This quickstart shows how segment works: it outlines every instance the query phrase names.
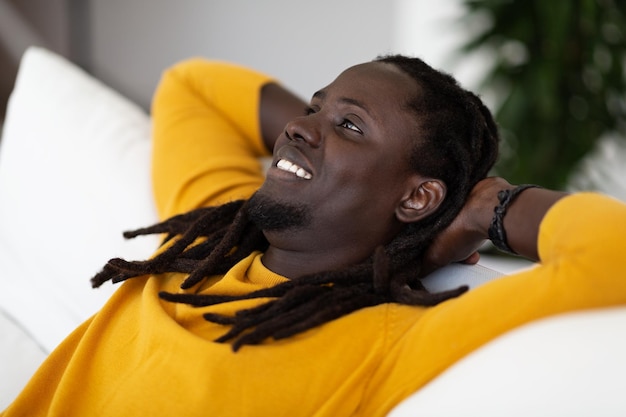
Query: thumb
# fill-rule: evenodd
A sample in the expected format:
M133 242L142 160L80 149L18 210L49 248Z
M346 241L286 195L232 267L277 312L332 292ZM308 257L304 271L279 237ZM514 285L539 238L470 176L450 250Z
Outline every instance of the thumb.
M480 259L480 255L478 251L475 251L465 259L459 262L461 263L470 265L474 265L478 263Z

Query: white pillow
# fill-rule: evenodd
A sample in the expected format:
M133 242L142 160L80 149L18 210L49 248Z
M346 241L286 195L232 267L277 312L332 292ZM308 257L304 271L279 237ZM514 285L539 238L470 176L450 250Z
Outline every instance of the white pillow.
M0 410L5 409L19 393L42 362L46 358L47 354L33 339L29 334L25 333L21 327L15 320L0 309L0 331L2 335L0 339L0 376Z
M125 230L147 225L157 220L151 192L150 167L150 119L142 109L64 59L44 49L32 47L24 55L9 103L0 148L0 306L49 352L74 328L97 310L110 295L115 287L108 284L97 290L91 289L89 280L110 257L118 256L135 259L148 257L157 245L152 237L125 241L121 234Z
M402 402L390 413L389 417L427 416L432 417L527 417L552 417L556 416L579 417L597 416L608 417L622 417L626 415L626 402L623 394L626 383L626 336L623 331L626 326L626 307L615 307L558 315L533 322L510 331L461 359L419 391Z

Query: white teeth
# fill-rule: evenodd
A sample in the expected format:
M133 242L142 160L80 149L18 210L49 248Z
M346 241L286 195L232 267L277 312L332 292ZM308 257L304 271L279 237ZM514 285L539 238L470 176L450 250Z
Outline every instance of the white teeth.
M297 177L305 179L311 179L312 175L304 169L293 163L289 161L284 159L280 159L276 165L277 168L288 172L294 173Z

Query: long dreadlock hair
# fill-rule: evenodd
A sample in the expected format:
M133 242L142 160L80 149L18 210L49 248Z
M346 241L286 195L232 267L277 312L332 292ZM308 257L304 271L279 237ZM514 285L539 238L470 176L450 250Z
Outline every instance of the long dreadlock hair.
M497 128L490 112L476 95L461 88L454 78L431 67L418 58L394 55L376 58L376 61L395 65L414 79L421 91L408 105L420 122L421 129L415 140L410 161L414 170L424 175L443 180L447 186L448 192L438 211L420 222L409 224L387 245L378 247L370 257L361 263L337 270L319 272L286 281L273 287L238 296L163 292L159 295L164 300L198 306L207 306L237 300L269 297L270 301L265 302L256 307L239 311L232 317L209 313L204 315L205 320L231 326L216 342L231 342L235 352L243 345L258 344L268 338L279 339L286 338L365 307L392 302L411 305L431 306L464 293L466 287L435 293L428 292L418 279L423 254L434 237L456 217L473 186L486 175L496 160L499 140ZM92 286L97 287L109 280L116 282L143 275L176 272L188 274L180 288L188 289L201 282L205 277L224 274L238 262L254 251L264 251L269 245L261 230L249 220L246 201L240 200L216 207L201 208L146 228L124 233L127 238L148 234L165 234L164 244L169 241L169 247L153 258L145 261L127 261L117 258L110 260L92 280Z

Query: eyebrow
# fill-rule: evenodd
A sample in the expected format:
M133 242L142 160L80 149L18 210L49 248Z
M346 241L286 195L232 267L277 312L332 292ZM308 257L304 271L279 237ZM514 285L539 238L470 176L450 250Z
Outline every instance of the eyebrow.
M366 112L368 116L375 120L375 118L366 105L362 102L358 100L352 98L346 97L342 97L338 100L342 103L353 105L360 108ZM316 98L322 100L324 100L326 96L326 92L323 90L319 90L313 94L312 98Z

